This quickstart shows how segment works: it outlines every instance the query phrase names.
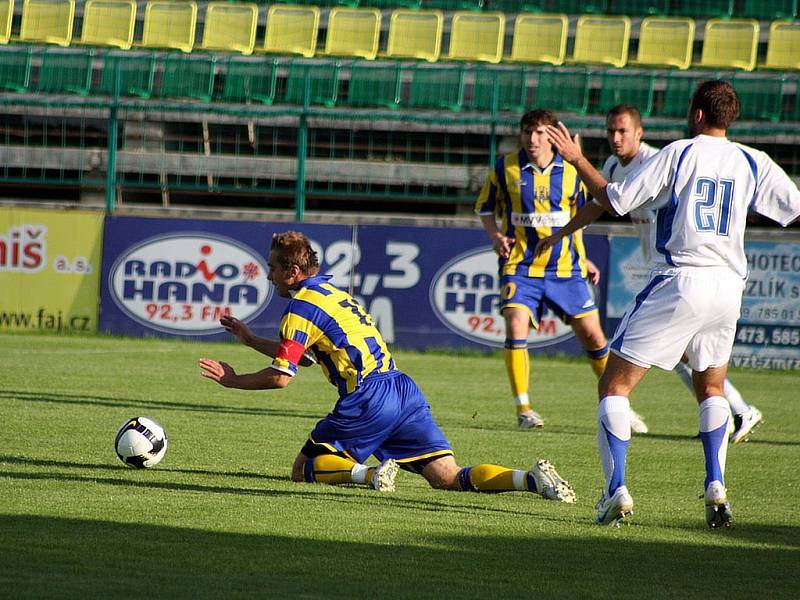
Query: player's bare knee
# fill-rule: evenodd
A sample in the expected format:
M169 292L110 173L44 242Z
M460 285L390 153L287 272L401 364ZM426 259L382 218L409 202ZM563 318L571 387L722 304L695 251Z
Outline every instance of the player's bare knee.
M300 454L295 460L291 470L291 477L292 481L297 482L305 482L304 472L305 464L307 459L304 455Z
M459 488L458 479L459 467L452 456L446 456L430 463L423 468L421 474L428 482L431 487L435 489L454 490Z

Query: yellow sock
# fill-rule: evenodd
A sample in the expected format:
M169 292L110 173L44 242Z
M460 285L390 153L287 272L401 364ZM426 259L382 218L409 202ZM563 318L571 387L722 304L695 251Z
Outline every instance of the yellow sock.
M504 350L504 359L513 395L514 395L516 400L517 414L531 409L528 397L528 389L530 373L530 369L529 356L526 339L517 340L507 339Z
M608 359L609 351L609 347L607 343L605 346L599 349L591 351L587 351L590 361L591 367L598 379L602 376L605 370Z
M467 491L493 492L522 490L527 490L526 471L512 469L503 466L488 464L481 464L464 468L459 474L459 480L462 490Z
M305 478L307 482L323 483L332 485L348 483L365 483L370 480L372 468L368 468L349 459L332 454L325 454L307 460L305 468ZM358 470L358 482L353 478L353 467L363 467Z

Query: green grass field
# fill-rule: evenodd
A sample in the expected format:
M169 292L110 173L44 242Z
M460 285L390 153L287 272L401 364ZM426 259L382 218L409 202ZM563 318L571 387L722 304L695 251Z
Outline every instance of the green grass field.
M397 352L398 365L421 384L462 465L488 461L527 469L536 458L550 458L578 493L578 505L556 504L527 493L479 494L430 490L421 478L401 471L396 494L379 494L367 489L291 483L290 465L314 423L331 408L336 394L317 368L304 369L288 390L268 392L229 391L201 378L195 361L202 356L224 359L243 371L261 368L265 359L241 346L152 340L0 335L0 597L111 597L482 598L520 597L569 598L798 598L800 557L798 372L733 371L732 380L764 412L766 422L747 443L729 449L727 480L736 525L727 531L709 531L704 523L702 500L703 461L694 402L675 375L654 370L635 393L634 407L647 418L652 433L632 440L627 479L636 503L634 518L617 530L591 524L602 479L596 451L595 380L585 360L533 358L532 393L548 425L542 431L517 431L501 357ZM115 431L127 417L151 415L167 428L170 447L163 462L151 470L125 469L112 450Z

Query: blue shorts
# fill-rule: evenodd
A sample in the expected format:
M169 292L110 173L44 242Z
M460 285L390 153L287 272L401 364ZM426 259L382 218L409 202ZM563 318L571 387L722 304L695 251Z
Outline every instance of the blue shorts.
M317 423L302 453L308 456L326 453L342 453L362 464L372 454L380 461L391 458L404 465L452 454L452 448L433 417L428 402L414 381L401 371L391 371L387 373L376 373L367 377L359 388L339 400L331 413Z
M526 308L530 313L532 324L537 328L546 307L565 322L570 318L580 318L598 310L587 281L582 276L574 276L567 278L543 277L530 277L515 275L502 275L501 280L501 298L500 311L508 307Z

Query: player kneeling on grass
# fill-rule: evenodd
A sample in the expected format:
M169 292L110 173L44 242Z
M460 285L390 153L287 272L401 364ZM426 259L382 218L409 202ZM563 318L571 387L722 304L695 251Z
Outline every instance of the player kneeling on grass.
M221 324L244 344L274 359L270 366L251 374L238 374L226 363L205 358L199 360L202 375L227 387L255 390L285 388L292 380L299 364L305 366L317 361L340 395L333 410L317 424L295 460L292 470L292 480L333 484L364 483L380 491L393 491L398 467L420 474L435 488L468 491L531 491L549 499L572 503L577 499L570 485L562 479L548 460L538 460L529 472L490 464L462 468L456 464L450 444L432 416L429 404L413 380L397 368L389 350L368 313L348 294L329 283L331 276L319 275L318 259L307 238L297 231L273 235L268 262L270 280L281 297L291 298L280 323L280 342L255 336L244 323L234 317L222 317ZM362 464L371 454L381 461L375 468Z

